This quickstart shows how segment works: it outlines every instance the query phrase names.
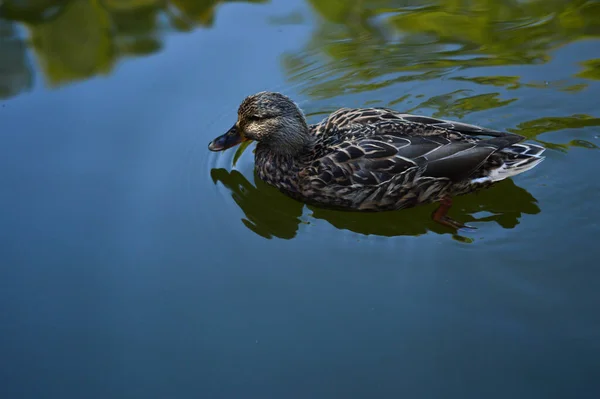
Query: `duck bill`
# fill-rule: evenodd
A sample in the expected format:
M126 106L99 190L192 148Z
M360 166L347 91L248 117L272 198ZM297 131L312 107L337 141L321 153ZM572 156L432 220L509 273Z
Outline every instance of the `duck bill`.
M239 144L244 141L248 140L239 130L235 124L224 134L216 138L210 142L208 146L209 150L217 152L226 150Z

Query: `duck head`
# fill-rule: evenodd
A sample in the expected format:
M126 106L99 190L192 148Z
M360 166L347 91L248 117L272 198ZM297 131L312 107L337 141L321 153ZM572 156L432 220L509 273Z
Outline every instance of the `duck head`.
M208 147L210 151L223 151L247 140L254 140L267 147L278 154L294 155L303 150L311 140L307 123L303 113L293 101L282 94L274 92L261 92L245 98L238 110L238 117L236 123L224 134L211 141Z

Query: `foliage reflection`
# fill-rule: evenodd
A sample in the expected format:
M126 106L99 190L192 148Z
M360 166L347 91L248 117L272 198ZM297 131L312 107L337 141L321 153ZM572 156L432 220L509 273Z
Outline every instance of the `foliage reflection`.
M47 83L52 87L95 76L110 73L119 59L155 53L163 47L162 35L171 31L189 31L197 27L208 27L212 25L216 8L223 1L215 0L5 0L0 3L0 64L4 73L0 75L0 98L13 96L30 88L34 70L30 69L25 41L15 35L17 21L25 26L30 36L33 51ZM267 0L244 0L249 3L263 3ZM8 67L11 73L4 72Z

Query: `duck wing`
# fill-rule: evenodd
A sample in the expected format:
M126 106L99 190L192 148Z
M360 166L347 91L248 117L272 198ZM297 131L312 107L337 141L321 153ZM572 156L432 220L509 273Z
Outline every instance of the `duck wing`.
M422 135L437 134L440 129L457 132L462 134L473 135L483 135L495 137L516 136L512 134L465 123L406 113L401 113L391 109L385 108L362 108L356 109L346 108L342 108L332 114L317 126L317 130L324 132L330 129L340 129L355 125L365 126L385 122L391 124L406 125L403 129L404 133L409 134Z
M338 134L339 139L336 144L330 146L329 151L300 172L300 177L313 189L321 189L327 186L350 186L354 185L367 186L376 186L402 176L405 185L420 176L459 181L468 177L488 161L493 154L522 140L522 136L507 134L487 139L480 139L456 133L443 128L436 129L436 134L419 135L409 134L406 130L414 125L401 124L405 129L393 128L400 126L395 123L379 122L358 128L356 124L347 130L347 134Z

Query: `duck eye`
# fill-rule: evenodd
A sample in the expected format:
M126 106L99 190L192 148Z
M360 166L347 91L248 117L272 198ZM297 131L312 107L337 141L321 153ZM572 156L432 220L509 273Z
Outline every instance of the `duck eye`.
M261 119L259 116L255 115L250 115L250 116L246 118L250 121L257 121Z

